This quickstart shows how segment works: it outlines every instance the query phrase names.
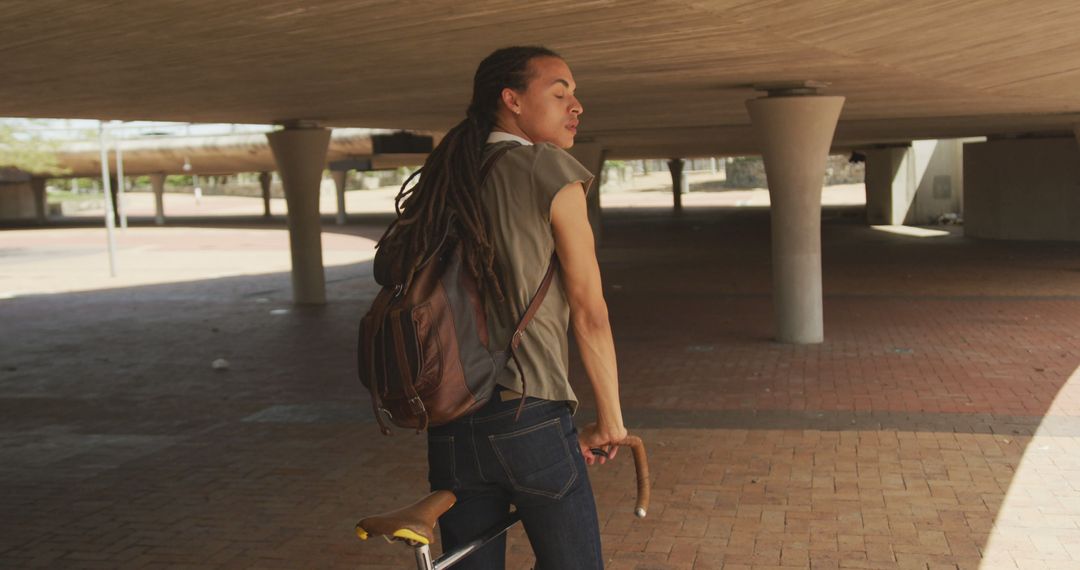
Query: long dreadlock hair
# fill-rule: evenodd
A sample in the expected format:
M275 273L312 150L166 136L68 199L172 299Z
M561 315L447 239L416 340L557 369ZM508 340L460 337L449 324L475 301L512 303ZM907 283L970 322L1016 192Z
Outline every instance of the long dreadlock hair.
M480 173L484 144L495 126L503 88L525 91L531 76L530 61L538 57L561 57L543 46L504 47L490 54L479 65L474 76L472 98L465 119L449 130L427 158L423 166L405 181L395 201L398 216L379 241L377 248L387 247L393 254L393 274L399 277L396 284L408 285L419 266L437 252L448 235L453 235L462 244L465 264L475 281L484 304L503 300L504 296L496 265L495 250L489 231L489 220L480 198ZM417 175L422 175L415 185L409 185Z

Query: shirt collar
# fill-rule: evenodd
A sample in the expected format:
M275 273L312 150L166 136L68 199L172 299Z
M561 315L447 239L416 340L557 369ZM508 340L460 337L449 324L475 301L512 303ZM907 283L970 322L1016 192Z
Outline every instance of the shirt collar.
M534 144L532 142L522 137L509 133L501 131L492 131L487 139L486 143L491 144L500 142L511 141L517 142L523 145L530 146Z

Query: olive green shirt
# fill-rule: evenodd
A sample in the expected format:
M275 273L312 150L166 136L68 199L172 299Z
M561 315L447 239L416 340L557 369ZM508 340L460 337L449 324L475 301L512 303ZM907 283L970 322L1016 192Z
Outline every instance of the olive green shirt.
M506 348L517 324L537 290L550 264L555 247L551 223L551 205L557 192L572 182L581 182L587 194L594 176L564 150L550 143L526 145L515 142L499 142L485 146L485 162L494 150L504 145L512 146L493 166L481 190L481 198L491 221L491 232L507 301L489 308L487 313L490 349L501 350ZM575 411L578 402L568 378L568 349L569 303L557 268L553 282L537 313L527 328L516 354L526 375L525 395L548 400L567 401ZM519 393L523 390L519 372L512 359L497 380L498 384Z

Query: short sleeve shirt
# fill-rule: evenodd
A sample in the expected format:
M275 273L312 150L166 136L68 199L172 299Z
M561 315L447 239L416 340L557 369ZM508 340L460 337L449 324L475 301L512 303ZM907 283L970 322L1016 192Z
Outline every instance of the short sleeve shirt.
M507 346L517 324L543 279L556 249L551 224L551 205L556 194L570 183L581 182L587 194L594 176L566 151L550 143L526 145L511 141L489 144L485 147L484 160L504 144L511 146L493 166L481 190L482 201L491 221L491 230L507 302L493 305L487 312L491 349L500 350ZM567 401L576 410L577 399L570 385L568 375L568 349L569 303L556 267L555 278L537 313L528 326L517 352L518 358L527 377L526 395L548 400ZM497 384L518 392L523 390L519 371L511 362L498 377Z

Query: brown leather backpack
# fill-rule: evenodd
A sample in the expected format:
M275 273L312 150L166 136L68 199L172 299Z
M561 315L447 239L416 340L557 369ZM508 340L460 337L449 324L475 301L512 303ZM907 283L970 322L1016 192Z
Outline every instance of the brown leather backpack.
M361 321L357 349L359 378L371 395L374 413L383 435L391 434L386 419L398 426L423 431L429 427L441 425L477 410L489 400L494 390L497 376L512 358L521 374L524 393L525 375L515 352L529 323L539 308L551 283L557 261L554 255L546 274L505 350L488 350L488 331L485 312L475 281L464 265L462 246L448 235L432 256L425 260L406 283L386 283L392 280L385 277L379 281L384 286ZM508 148L498 150L483 166L481 180L485 180L493 165ZM376 275L380 274L379 268L392 263L378 255L394 255L380 248L375 259ZM523 393L518 410L519 416L525 400Z

